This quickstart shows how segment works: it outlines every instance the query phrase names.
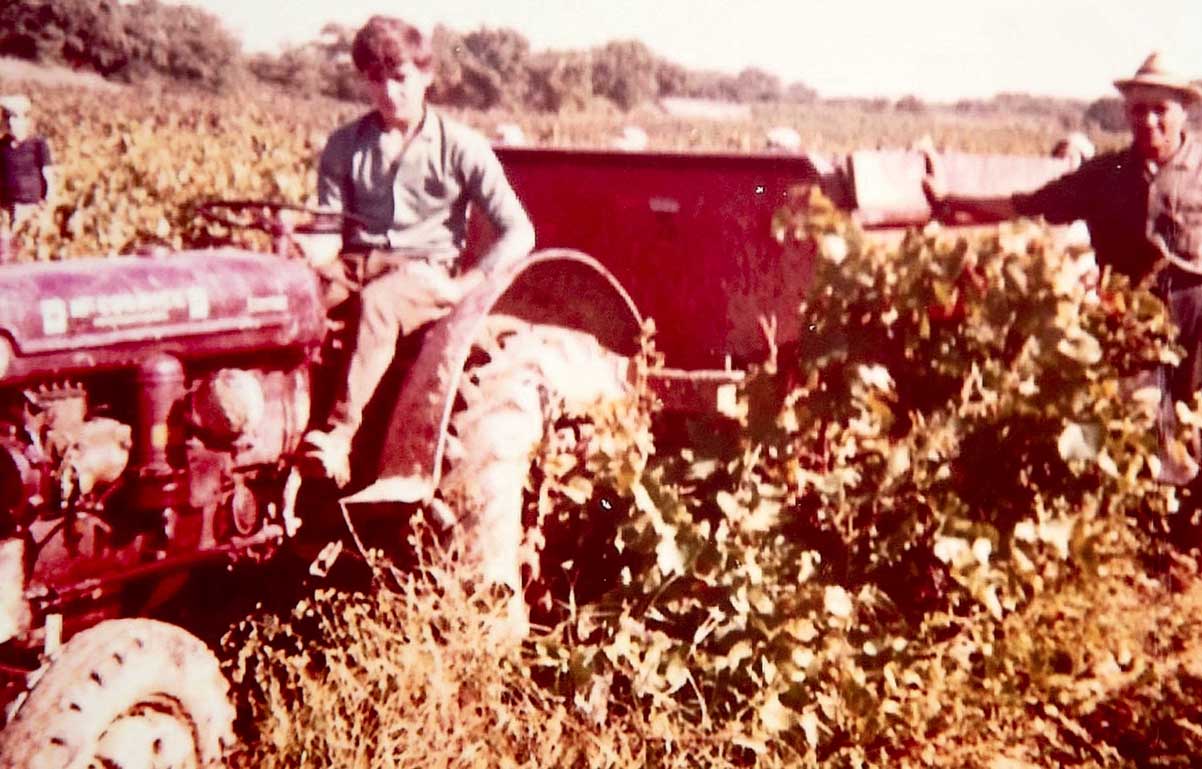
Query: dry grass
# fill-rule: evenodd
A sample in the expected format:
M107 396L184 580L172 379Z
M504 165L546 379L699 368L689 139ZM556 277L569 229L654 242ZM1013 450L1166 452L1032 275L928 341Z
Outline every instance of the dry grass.
M233 767L384 769L407 767L651 767L816 766L814 759L773 751L757 757L717 724L697 724L670 709L644 709L611 679L592 680L582 670L573 696L554 673L575 655L548 633L518 645L502 641L504 603L459 581L449 560L400 575L382 564L376 589L363 594L323 590L285 616L248 621L226 638L228 670L239 694L244 746ZM1104 577L1040 599L1006 620L1006 644L998 647L984 677L952 676L922 695L939 706L910 725L917 744L864 757L863 767L1138 767L1187 766L1202 744L1194 711L1202 680L1198 634L1202 608L1202 587L1193 564L1181 559L1168 571L1149 576L1140 562L1120 564Z
M556 693L546 672L568 651L551 648L536 638L521 645L505 638L505 601L460 581L450 557L442 554L419 570L400 573L378 560L376 588L364 593L321 591L286 615L245 622L226 637L227 669L238 693L245 743L233 762L234 767L338 767L342 769L399 769L403 767L723 767L729 743L705 731L647 722L641 711L608 701L608 691L598 687L591 697L572 699Z

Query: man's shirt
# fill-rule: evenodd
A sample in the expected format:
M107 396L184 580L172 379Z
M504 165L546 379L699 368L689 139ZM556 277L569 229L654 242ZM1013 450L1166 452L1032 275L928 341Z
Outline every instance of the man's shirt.
M1049 183L1035 192L1015 195L1012 200L1017 212L1025 216L1043 216L1053 224L1066 224L1080 218L1086 222L1098 262L1138 280L1154 268L1162 255L1155 241L1160 237L1170 253L1202 270L1202 144L1188 134L1185 141L1171 159L1157 168L1144 161L1133 148L1102 155L1088 161L1075 171Z
M318 172L319 205L355 214L363 223L349 222L343 236L345 250L392 249L427 253L432 261L455 265L466 242L469 203L478 206L502 234L514 227L529 226L529 220L488 141L476 131L427 109L416 134L395 161L386 164L381 147L382 122L377 112L371 112L335 130L321 155ZM479 266L488 269L517 255L494 249Z
M49 147L43 138L34 136L20 142L15 142L10 135L0 140L0 204L6 205L38 203L46 197L46 182L43 172L46 167L52 165Z

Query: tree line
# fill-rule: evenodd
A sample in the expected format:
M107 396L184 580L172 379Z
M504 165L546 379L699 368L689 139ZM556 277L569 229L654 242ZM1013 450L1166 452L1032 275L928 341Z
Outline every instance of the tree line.
M53 63L93 72L118 81L135 82L154 76L215 89L224 88L235 81L242 56L239 43L212 14L192 6L167 4L156 0L135 0L123 3L112 0L6 0L0 4L0 54L41 63Z
M247 83L265 83L294 93L357 101L365 96L349 55L355 29L337 24L326 25L318 39L271 54L244 54L236 37L212 14L196 7L149 0L8 0L0 5L0 55L93 71L111 79L136 83L152 77L221 91ZM657 54L639 40L619 40L584 50L533 50L523 34L507 28L482 28L462 33L441 25L434 28L435 77L430 96L434 101L463 108L547 112L608 106L622 111L666 97L692 97L740 103L814 103L820 95L803 82L787 83L774 74L753 67L734 73L686 68ZM1119 99L1099 99L1092 104L1023 94L1000 94L988 100L963 100L949 106L959 114L1022 113L1055 119L1067 128L1092 124L1104 129L1121 129L1124 124ZM923 112L930 106L914 95L895 99L844 99L871 111Z
M151 0L8 0L0 5L0 55L92 71L111 79L133 83L153 75L218 91L255 79L302 93L352 100L363 97L348 54L355 29L335 24L327 25L319 39L272 54L244 55L236 37L212 14L196 7ZM434 31L436 79L431 94L436 100L468 108L487 109L497 107L550 111L574 106L585 107L600 98L624 110L661 96L696 96L744 102L815 99L817 93L803 84L784 85L777 76L751 67L737 74L692 71L660 57L639 41L617 41L585 51L533 51L526 37L512 29L482 29L461 33L440 25Z
M778 76L752 67L735 74L687 69L658 55L637 40L614 41L586 50L533 50L525 36L508 28L484 28L462 33L439 24L433 31L435 80L430 95L434 101L477 110L498 108L553 112L568 108L587 108L601 100L623 110L663 97L680 96L743 102L808 102L817 99L817 92L802 83L784 84ZM326 26L318 40L287 49L279 55L258 54L247 59L248 68L258 79L303 92L314 92L340 99L360 98L360 87L349 56L355 29L332 23Z

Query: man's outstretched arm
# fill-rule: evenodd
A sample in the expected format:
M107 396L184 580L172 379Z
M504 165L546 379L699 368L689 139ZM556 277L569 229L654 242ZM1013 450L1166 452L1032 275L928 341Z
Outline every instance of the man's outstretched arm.
M988 224L1015 219L1019 214L1010 196L969 196L949 194L939 158L930 149L923 152L926 165L926 172L922 181L923 190L932 211L932 218L942 221L970 224Z

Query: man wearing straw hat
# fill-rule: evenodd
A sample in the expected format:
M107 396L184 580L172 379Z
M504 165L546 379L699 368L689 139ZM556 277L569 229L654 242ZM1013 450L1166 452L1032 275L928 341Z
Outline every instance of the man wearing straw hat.
M35 211L37 207L50 196L53 188L53 171L50 150L44 138L32 135L30 115L31 102L24 94L0 96L0 190L0 202L7 225L15 229Z
M1173 401L1192 403L1194 394L1202 385L1202 142L1188 130L1188 110L1202 102L1202 90L1197 83L1166 66L1159 54L1152 53L1131 77L1114 82L1123 97L1132 140L1128 148L1088 159L1080 167L1034 191L1005 197L971 197L948 194L935 157L927 153L928 173L922 183L935 217L984 223L1024 216L1043 217L1052 224L1065 224L1081 218L1086 223L1098 263L1130 277L1133 282L1151 281L1178 329L1178 341L1187 351L1180 365L1163 373L1162 430L1171 431L1174 425ZM1181 482L1195 475L1197 466L1172 469L1164 479Z

